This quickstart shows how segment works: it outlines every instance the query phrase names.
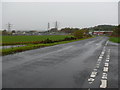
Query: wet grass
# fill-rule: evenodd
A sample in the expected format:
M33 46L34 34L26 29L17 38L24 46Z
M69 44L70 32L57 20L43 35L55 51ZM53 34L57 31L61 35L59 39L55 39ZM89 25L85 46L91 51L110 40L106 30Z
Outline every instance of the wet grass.
M35 49L43 47L51 46L55 45L68 43L76 41L78 41L86 39L92 38L94 37L87 37L89 38L75 39L77 40L64 41L52 43L42 44L30 44L26 46L20 47L16 47L3 49L0 49L0 53L2 56L10 54L14 54L15 53L24 51L29 50Z
M66 38L67 37L74 37L70 35L40 35L38 36L2 36L2 44L5 45L15 45L22 44L35 43L43 41L47 39L54 41L58 40L62 40Z
M110 37L110 39L109 40L116 43L120 43L120 37Z

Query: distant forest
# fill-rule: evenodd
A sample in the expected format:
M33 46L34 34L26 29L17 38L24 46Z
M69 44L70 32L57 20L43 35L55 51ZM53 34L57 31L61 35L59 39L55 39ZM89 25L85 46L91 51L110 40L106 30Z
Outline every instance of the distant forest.
M87 28L91 31L112 31L117 28L117 26L109 25L99 25L91 28Z
M83 29L77 28L62 28L59 32L72 33L75 31L80 30L87 30L92 32L95 31L112 31L116 29L117 27L118 26L108 25L99 25L97 26L96 26L88 28L81 28Z

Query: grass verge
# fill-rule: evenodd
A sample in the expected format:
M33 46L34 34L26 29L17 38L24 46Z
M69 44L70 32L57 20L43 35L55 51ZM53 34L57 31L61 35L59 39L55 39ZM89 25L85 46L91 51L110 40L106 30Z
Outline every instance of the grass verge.
M110 39L109 40L116 43L120 43L120 37L110 37Z
M88 38L84 38L75 40L65 41L58 42L46 44L29 44L28 46L18 47L10 48L4 49L0 49L0 55L5 56L3 55L14 54L15 53L24 51L29 50L35 49L43 47L51 46L55 45L68 43L76 41L84 40L87 39L92 38L94 37L90 37Z

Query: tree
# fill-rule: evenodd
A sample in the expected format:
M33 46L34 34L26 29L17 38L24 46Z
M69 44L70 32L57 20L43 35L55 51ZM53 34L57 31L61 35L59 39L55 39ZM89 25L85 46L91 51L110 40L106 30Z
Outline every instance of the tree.
M76 31L80 29L78 28L62 28L60 31L60 32L71 33L75 32Z
M116 27L113 31L112 36L120 36L120 25L117 26L119 27Z
M7 35L7 33L8 35L7 30L3 30L2 33L2 35Z
M118 26L108 25L99 25L94 27L88 28L90 31L113 31L113 29L114 29Z
M15 33L15 30L13 30L12 33Z
M84 31L82 30L77 30L79 31L76 31L72 34L78 39L85 37L84 36Z

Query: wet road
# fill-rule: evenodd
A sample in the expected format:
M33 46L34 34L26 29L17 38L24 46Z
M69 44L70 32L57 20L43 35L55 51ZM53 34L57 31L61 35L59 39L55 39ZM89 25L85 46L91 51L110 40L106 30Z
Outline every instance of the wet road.
M118 45L109 41L107 37L97 37L95 38L88 39L86 40L78 41L70 43L52 46L23 52L12 55L8 55L3 57L3 83L3 88L117 88L118 86ZM107 63L109 64L104 64Z

